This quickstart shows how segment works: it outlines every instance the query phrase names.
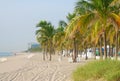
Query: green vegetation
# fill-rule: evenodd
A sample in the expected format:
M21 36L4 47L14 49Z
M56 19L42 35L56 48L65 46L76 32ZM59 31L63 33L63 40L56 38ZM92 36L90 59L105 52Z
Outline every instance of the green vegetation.
M42 50L42 48L38 47L34 48L31 48L26 51L28 52L41 52Z
M102 81L120 81L120 61L105 60L101 61L96 61L90 62L87 64L81 67L77 68L78 69L74 71L73 76L74 81L99 81L97 80Z

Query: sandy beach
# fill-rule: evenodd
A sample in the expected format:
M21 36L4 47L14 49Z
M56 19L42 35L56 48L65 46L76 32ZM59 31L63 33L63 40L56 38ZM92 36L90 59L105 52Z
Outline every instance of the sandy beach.
M32 54L23 54L10 57L7 57L7 60L3 61L5 62L0 62L0 81L71 81L71 74L78 65L82 65L85 64L85 61L82 61L78 63L70 63L69 64L68 59L67 57L63 57L61 62L58 61L59 56L58 55L54 55L52 59L52 61L47 61L49 60L43 61L42 58L42 54L34 54L30 53Z

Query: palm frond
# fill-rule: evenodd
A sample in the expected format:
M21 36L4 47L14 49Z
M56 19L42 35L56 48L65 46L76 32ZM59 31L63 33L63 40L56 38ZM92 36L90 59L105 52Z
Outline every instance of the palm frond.
M87 25L91 22L94 17L94 13L90 13L92 14L81 15L83 16L77 16L71 20L71 21L68 25L66 29L66 35L67 37L72 36L74 35L77 30L81 32L84 30L80 30L82 29L79 27L87 27ZM84 29L85 29L86 28L84 28Z
M118 26L120 29L120 16L114 13L111 13L110 16L112 19Z

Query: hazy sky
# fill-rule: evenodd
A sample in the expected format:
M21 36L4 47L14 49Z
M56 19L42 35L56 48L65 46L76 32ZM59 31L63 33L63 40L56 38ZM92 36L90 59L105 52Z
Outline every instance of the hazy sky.
M76 0L0 0L0 51L21 51L27 49L28 45L28 43L32 42L36 42L35 36L36 24L41 20L46 20L51 21L52 24L56 26L58 25L59 20L65 20L68 13L73 11Z

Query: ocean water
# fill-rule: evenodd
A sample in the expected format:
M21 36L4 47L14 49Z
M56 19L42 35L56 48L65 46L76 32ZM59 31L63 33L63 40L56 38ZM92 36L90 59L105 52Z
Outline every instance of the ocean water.
M11 52L0 52L0 57L5 57L12 56L15 55Z

